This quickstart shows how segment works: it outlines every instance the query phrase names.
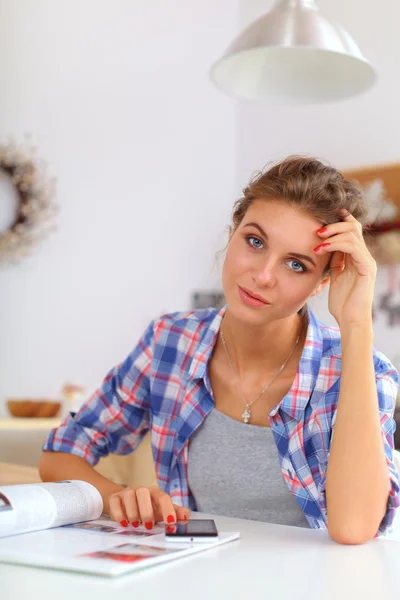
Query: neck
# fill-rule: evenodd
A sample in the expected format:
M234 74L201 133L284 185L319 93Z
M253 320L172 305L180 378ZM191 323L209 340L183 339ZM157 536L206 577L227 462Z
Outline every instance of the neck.
M262 328L258 325L254 326L236 319L227 308L221 327L226 343L239 375L244 373L279 369L291 353L296 343L297 338L300 337L296 350L301 349L302 333L302 318L297 314L290 317L269 323Z

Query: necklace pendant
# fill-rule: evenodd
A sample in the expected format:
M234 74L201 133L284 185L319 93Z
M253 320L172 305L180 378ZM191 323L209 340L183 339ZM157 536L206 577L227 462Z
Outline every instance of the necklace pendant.
M249 405L246 405L246 408L243 414L242 415L243 420L246 425L249 421L251 416Z

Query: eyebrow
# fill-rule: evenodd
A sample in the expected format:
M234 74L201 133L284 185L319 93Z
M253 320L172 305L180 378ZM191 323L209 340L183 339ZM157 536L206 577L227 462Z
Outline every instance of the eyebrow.
M289 252L289 254L297 258L300 258L311 263L314 267L316 267L316 263L314 261L310 256L295 252ZM259 230L259 231L264 238L268 240L268 236L266 232L264 231L260 225L254 222L250 222L245 224L244 227L253 227Z

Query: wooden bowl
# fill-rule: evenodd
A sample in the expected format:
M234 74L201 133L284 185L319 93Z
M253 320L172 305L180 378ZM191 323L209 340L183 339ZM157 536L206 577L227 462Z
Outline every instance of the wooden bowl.
M44 399L37 399L33 400L27 399L9 399L6 404L9 411L13 417L28 418L48 418L55 417L58 413L61 406L61 402Z

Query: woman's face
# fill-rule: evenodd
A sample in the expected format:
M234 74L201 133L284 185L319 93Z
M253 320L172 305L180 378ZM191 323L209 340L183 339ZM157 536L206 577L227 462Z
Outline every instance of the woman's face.
M222 280L226 302L229 310L235 317L258 325L293 315L304 305L309 297L320 290L320 286L329 257L325 256L319 257L313 250L321 241L316 231L323 225L311 215L277 200L266 200L260 199L252 203L241 223L231 237L223 267ZM258 296L258 302L251 294Z

